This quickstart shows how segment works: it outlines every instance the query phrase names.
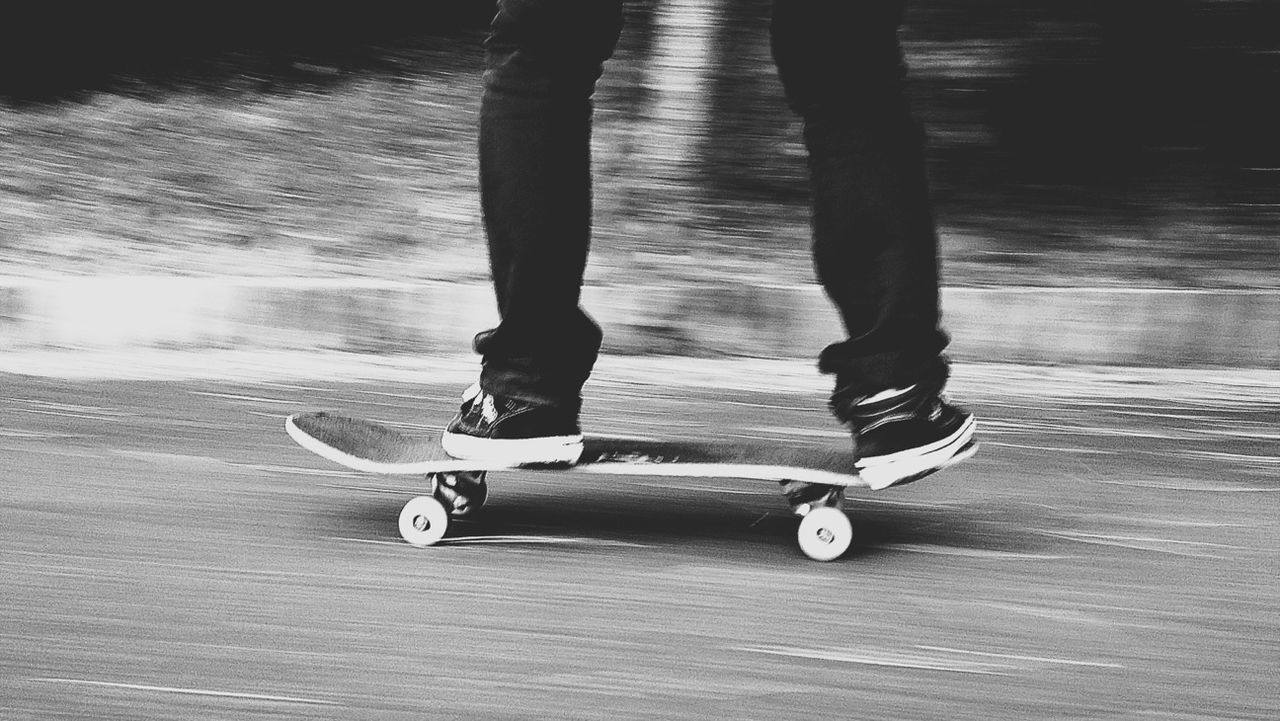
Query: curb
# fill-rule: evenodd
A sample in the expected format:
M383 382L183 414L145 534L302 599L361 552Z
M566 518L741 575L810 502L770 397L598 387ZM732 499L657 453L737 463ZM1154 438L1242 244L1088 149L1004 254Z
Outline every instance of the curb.
M359 279L108 276L55 278L0 278L0 353L71 351L183 350L197 352L217 350L316 351L387 355L455 355L468 349L474 333L497 322L490 286L481 283L407 282ZM950 353L958 360L984 362L1280 369L1280 292L1269 290L1218 291L1016 287L1012 288L945 288L943 294L944 322L953 339ZM582 302L606 329L606 354L810 359L839 333L839 319L819 287L684 282L638 286L585 287Z

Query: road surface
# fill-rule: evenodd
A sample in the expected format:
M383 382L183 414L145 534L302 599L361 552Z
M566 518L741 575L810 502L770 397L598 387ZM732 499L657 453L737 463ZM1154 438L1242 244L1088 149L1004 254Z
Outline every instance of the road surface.
M1212 371L1179 381L1048 370L1001 382L999 372L953 386L956 397L979 413L982 449L974 460L919 484L850 497L855 539L848 555L828 565L805 560L794 543L795 522L769 483L492 473L490 505L433 549L412 549L396 536L398 507L423 487L412 479L349 473L296 447L282 430L282 415L300 409L337 409L411 427L438 428L449 418L460 384L62 380L0 375L0 718L667 719L687 718L1276 719L1279 693L1280 401L1275 385L1210 384ZM616 377L590 386L583 425L596 432L814 442L840 432L812 393L748 390L769 381L670 386Z

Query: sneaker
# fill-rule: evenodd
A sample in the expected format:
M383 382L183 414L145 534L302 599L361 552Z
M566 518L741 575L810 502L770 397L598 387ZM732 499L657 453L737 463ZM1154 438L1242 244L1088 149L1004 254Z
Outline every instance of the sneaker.
M976 449L973 439L976 423L973 414L950 403L940 393L922 386L912 386L904 389L892 389L875 395L850 398L837 393L832 400L831 409L852 430L856 463L859 472L874 490L919 479L971 455Z
M442 448L454 458L505 461L520 464L575 464L583 451L583 438L578 425L579 403L563 406L541 405L513 398L502 397L485 392L476 384L466 391L458 414L448 425L442 439Z

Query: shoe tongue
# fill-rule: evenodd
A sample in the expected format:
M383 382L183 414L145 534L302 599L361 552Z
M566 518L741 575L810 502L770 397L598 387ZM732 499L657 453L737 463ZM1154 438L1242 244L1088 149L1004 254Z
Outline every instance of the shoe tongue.
M491 395L486 393L483 397L482 406L482 411L489 422L495 421L498 417L512 412L520 408L522 404L519 400L505 397Z
M499 406L505 406L506 402L486 393L481 396L480 403L481 412L484 418L488 423L492 423L496 421L500 414L506 410Z

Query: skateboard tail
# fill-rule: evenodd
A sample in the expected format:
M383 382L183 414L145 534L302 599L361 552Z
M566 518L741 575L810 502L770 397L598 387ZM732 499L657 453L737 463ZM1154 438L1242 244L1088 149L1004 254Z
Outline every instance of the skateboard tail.
M297 415L290 415L285 420L285 429L289 436L303 448L319 456L351 469L365 472L382 473L385 465L350 454L308 433L300 424L301 418Z
M432 443L404 436L393 430L374 424L321 413L292 414L285 419L285 427L289 436L304 449L344 467L357 471L389 475L414 475L441 472L482 471L510 468L511 464L498 461L465 461L451 458ZM354 428L360 433L349 433Z

